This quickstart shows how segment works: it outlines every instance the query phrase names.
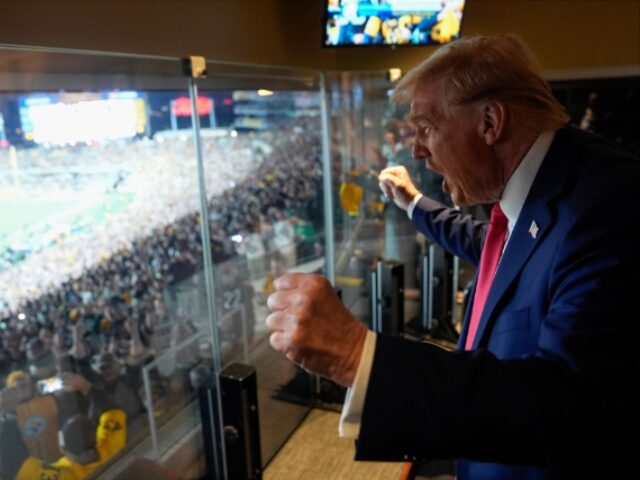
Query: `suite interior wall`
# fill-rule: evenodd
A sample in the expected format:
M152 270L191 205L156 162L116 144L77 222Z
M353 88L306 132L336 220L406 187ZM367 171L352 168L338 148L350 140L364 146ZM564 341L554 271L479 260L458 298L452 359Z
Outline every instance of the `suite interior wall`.
M321 47L322 31L321 25L323 0L1 0L0 5L0 43L10 43L182 56L201 53L211 59L308 67L330 70L378 70L395 66L407 69L429 55L431 48L381 49L349 49L329 50ZM464 25L464 34L507 32L519 32L538 54L544 69L574 69L628 65L640 65L640 1L632 0L468 0L467 18Z

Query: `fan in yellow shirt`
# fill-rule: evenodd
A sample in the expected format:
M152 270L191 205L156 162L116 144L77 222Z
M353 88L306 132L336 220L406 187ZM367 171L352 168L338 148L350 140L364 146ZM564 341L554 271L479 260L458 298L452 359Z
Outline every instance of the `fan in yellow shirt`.
M126 415L121 409L112 409L104 412L100 417L98 427L86 417L82 415L76 415L68 419L59 433L60 449L65 455L53 463L46 463L33 457L27 458L22 464L16 476L16 480L80 480L85 478L97 468L108 460L124 447L126 440Z

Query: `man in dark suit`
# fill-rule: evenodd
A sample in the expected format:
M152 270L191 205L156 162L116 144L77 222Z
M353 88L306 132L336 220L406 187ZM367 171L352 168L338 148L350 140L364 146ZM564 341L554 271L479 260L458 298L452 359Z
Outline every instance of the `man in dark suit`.
M635 233L638 222L639 161L597 136L566 126L567 116L552 95L527 47L513 35L465 38L443 47L409 74L396 86L395 98L408 97L411 102L411 121L416 129L413 157L444 176L443 188L459 206L493 202L491 227L420 194L402 166L383 170L379 179L384 193L407 212L415 226L433 241L480 268L457 352L447 352L435 346L368 332L337 300L329 284L319 276L288 274L275 281L276 292L267 301L273 313L267 318L272 346L303 367L350 387L341 423L341 434L357 438L356 458L361 460L416 461L456 458L457 479L604 477L630 474L633 458L630 454L637 427L638 329L638 306L633 296L639 284Z

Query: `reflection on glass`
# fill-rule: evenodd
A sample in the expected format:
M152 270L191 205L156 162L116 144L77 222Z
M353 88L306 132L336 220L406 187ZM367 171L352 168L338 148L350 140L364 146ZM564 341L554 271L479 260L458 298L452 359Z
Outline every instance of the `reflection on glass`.
M342 73L329 76L331 97L332 149L339 201L335 217L340 220L340 226L336 229L337 255L336 263L337 283L342 290L343 300L357 316L367 323L371 322L372 310L369 296L371 277L370 272L380 260L395 260L404 264L403 277L404 312L407 331L420 335L427 334L453 343L458 339L454 327L462 322L463 290L473 275L473 269L436 246L433 250L427 239L416 230L406 213L382 195L377 179L379 172L387 167L402 166L406 169L413 182L422 193L446 205L451 205L450 196L442 191L442 176L427 169L423 161L414 161L412 151L415 132L409 120L410 104L393 104L389 100L393 87L385 72L375 73ZM437 325L437 331L427 331L426 325Z
M370 287L370 272L380 260L395 260L404 264L405 321L419 316L419 259L429 250L425 237L418 235L407 214L382 195L378 182L378 174L386 167L401 166L406 168L414 184L425 194L445 203L450 203L450 199L441 190L442 177L426 169L424 164L412 159L414 131L408 121L409 105L393 104L388 100L393 87L385 72L375 73L341 73L328 76L330 95L332 134L331 144L337 195L335 218L338 224L336 231L336 282L341 289L344 303L365 323L371 320Z
M385 211L394 205L387 206L381 195L377 179L378 173L387 166L387 153L396 147L395 142L390 146L384 136L384 124L393 114L388 101L388 92L391 86L384 74L373 74L335 73L327 76L331 124L331 150L335 198L334 202L336 227L336 284L341 289L343 302L359 318L365 322L369 321L369 273L379 259L384 258L396 236L386 242L385 232ZM389 256L389 259L404 260L400 258ZM403 253L410 254L410 248Z

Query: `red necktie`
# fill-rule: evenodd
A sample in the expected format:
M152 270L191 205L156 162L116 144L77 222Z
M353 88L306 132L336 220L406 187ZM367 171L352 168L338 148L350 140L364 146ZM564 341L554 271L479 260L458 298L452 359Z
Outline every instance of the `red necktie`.
M495 203L491 211L490 221L481 256L478 276L466 341L465 350L471 350L471 349L490 290L502 253L505 244L507 233L508 220L501 209L499 203Z

